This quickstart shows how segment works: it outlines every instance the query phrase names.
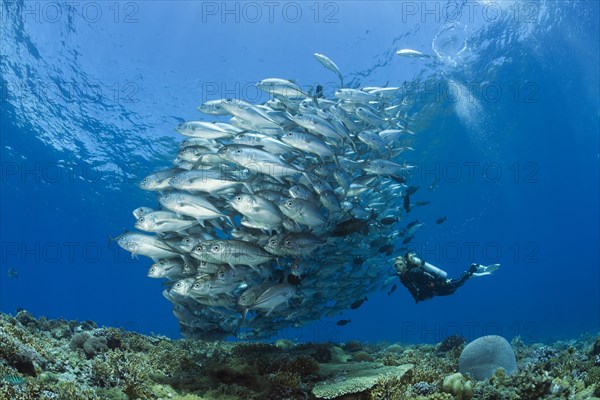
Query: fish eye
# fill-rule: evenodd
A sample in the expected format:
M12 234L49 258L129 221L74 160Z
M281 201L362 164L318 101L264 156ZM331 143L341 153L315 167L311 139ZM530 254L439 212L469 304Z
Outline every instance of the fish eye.
M146 221L145 220L145 217L140 217L139 221L142 222Z
M292 132L288 132L287 135L288 136L290 137L294 135L293 134Z
M214 250L212 251L219 251L220 248L219 245L214 245L212 249Z
M225 272L219 272L218 277L220 278L224 278L225 276Z
M270 241L269 239L269 244L270 246L274 246L276 245L276 241L275 239L271 239Z
M190 242L190 238L184 238L183 242L186 244L189 244Z
M207 262L205 261L201 261L201 266L205 267L207 264Z
M236 152L237 154L241 154L242 152L242 150L241 149L237 149Z
M293 206L293 202L291 201L289 201L285 204L289 207L292 207Z
M175 285L175 287L180 288L181 287L181 283L179 282L178 281Z
M200 283L195 283L193 286L194 289L200 289L201 286Z
M204 251L203 250L203 249L202 245L198 245L197 247L196 245L195 251L200 252Z
M242 201L242 196L237 196L236 199L238 201Z
M285 241L285 246L291 246L292 242L292 241L288 239L288 240Z
M148 181L148 178L144 178L143 181L145 183L149 182Z
M245 296L247 295L242 295L240 298L241 301L245 301L247 297Z
M152 272L156 271L156 267L153 266L150 268L150 272Z

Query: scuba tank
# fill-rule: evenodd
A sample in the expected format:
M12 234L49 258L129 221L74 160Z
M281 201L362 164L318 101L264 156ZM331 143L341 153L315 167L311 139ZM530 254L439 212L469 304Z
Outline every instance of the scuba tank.
M413 252L408 252L407 257L409 262L414 265L420 266L427 272L432 275L441 279L447 279L448 274L443 270L428 263L422 260Z
M424 270L433 275L442 279L447 279L448 273L444 271L439 268L432 265L426 262L424 262L422 266Z

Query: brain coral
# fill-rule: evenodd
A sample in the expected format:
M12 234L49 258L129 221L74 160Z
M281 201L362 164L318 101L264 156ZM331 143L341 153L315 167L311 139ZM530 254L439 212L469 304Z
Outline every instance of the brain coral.
M478 380L484 380L492 376L495 372L497 368L503 368L508 375L517 371L516 358L513 349L507 340L500 336L494 335L487 335L479 338L473 341L466 346L459 357L459 371L463 374L469 374L474 378Z

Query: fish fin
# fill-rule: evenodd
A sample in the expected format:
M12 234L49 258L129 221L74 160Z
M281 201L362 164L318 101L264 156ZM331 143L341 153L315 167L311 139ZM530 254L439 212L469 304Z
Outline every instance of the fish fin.
M254 179L254 178L247 182L242 182L242 185L247 189L250 194L254 194L254 192L253 188L251 184Z
M271 307L273 308L270 308L268 312L267 311L266 316L268 316L272 313L275 308L276 307Z
M236 227L236 225L235 225L232 217L228 215L223 215L223 216L234 230Z
M339 163L339 161L336 155L333 155L333 159L335 163L338 168L342 168L341 167Z

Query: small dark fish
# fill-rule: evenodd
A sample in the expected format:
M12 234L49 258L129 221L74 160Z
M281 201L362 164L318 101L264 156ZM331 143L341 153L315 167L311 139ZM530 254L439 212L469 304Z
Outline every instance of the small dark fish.
M365 260L363 257L358 256L353 259L353 263L355 266L359 266L363 264Z
M420 221L416 220L411 222L405 227L408 229L409 229L419 223L419 222Z
M385 244L378 249L379 253L387 253L391 248L393 251L394 247L394 246L388 243L389 244Z
M394 247L393 246L390 248L385 252L386 256L390 256L392 255L394 251Z
M394 284L388 292L388 294L387 292L388 296L392 294L397 288L397 284Z
M23 385L25 382L26 381L22 378L18 376L14 375L7 375L3 377L3 381L11 385L16 386Z
M417 191L419 188L419 186L409 186L406 191L406 195L410 196L417 192Z
M405 210L407 213L410 212L410 196L407 192L407 194L405 194L403 201L403 205Z
M363 235L367 235L369 226L370 219L366 220L362 219L353 219L355 218L342 222L336 225L333 230L332 235L333 237L337 237L346 236L360 231Z
M368 300L368 299L366 296L362 299L360 299L351 304L350 308L352 309L356 309L360 307L364 302Z
M405 238L402 242L404 244L406 244L410 242L414 237L415 236L409 236Z
M384 225L390 225L396 222L398 222L398 217L385 217L379 222Z
M347 324L351 322L351 320L349 319L345 320L340 320L336 322L336 325L341 326L347 325Z
M430 204L430 202L428 201L417 201L415 204L418 206L425 206Z
M9 268L7 272L8 277L13 279L17 279L19 274L18 270L17 270L13 268Z
M322 98L323 96L323 88L319 83L316 87L315 96L317 98Z
M448 218L445 216L438 218L436 221L437 224L441 224Z

